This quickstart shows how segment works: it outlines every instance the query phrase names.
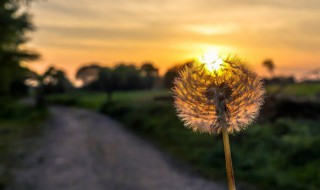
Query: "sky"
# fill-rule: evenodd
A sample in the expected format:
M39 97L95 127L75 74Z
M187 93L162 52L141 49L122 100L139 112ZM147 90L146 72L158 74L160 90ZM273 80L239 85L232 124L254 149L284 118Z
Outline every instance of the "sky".
M162 74L170 67L199 56L208 50L217 51L227 54L236 55L246 61L261 75L268 75L266 69L262 67L262 62L267 58L272 59L276 67L275 74L294 75L300 76L304 73L320 67L320 4L318 0L217 0L95 0L44 0L35 2L28 8L33 17L33 21L36 26L37 30L30 35L31 39L27 46L38 51L43 57L39 60L25 65L42 74L50 66L54 66L65 71L72 80L78 68L92 62L98 62L105 66L112 66L120 62L134 63L138 66L147 61L152 61Z

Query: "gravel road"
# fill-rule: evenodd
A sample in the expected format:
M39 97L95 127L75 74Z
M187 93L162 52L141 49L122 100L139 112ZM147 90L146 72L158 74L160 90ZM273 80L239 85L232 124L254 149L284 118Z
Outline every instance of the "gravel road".
M175 166L174 162L166 155L147 142L135 136L122 127L119 123L103 115L93 112L75 108L57 107L51 107L52 116L44 123L45 133L38 149L26 158L26 167L16 172L16 186L9 189L30 190L121 190L210 190L225 190L225 187L213 182L205 180L192 174L184 169Z

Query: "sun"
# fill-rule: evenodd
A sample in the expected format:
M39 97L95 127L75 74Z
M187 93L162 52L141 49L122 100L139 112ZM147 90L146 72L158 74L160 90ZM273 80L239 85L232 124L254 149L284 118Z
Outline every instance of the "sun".
M218 52L212 51L208 51L203 54L203 55L199 57L199 61L205 64L206 69L210 72L214 72L220 70L224 61L222 59L219 55Z

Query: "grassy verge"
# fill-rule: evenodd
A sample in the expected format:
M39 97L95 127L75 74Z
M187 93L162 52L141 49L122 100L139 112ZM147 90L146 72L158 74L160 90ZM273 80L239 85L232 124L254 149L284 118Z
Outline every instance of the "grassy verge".
M236 178L256 185L261 189L279 189L283 190L288 189L320 189L320 156L320 125L318 121L306 120L296 120L288 118L281 118L272 123L263 123L254 125L241 133L230 137ZM211 179L225 179L225 168L223 146L221 136L210 136L206 134L198 134L184 128L176 116L171 103L150 101L143 103L129 103L118 102L111 104L105 106L102 111L126 124L130 130L142 136L160 147L175 157L184 162L191 165L195 171L202 174Z
M281 117L272 121L265 121L262 123L257 123L239 134L230 137L236 180L243 181L256 185L259 189L300 190L300 189L309 190L320 189L320 121L300 118ZM115 93L113 103L102 106L106 99L106 95L97 93L80 93L75 96L71 95L52 96L48 100L58 103L67 104L95 110L99 110L117 119L126 125L129 129L160 147L167 152L179 160L191 166L195 172L200 173L210 179L226 180L223 146L221 137L195 133L190 130L184 128L183 125L176 116L175 111L170 101L155 101L153 97L169 95L169 91L141 91L139 92L131 92ZM314 96L319 93L319 89L312 84L308 87L299 85L290 87L284 92L288 95L302 95L307 97ZM272 92L273 85L267 90Z
M39 110L32 107L19 104L15 101L9 100L3 100L1 104L0 117L0 183L0 189L6 189L6 186L13 183L13 169L19 167L20 161L24 155L25 152L29 150L30 147L26 147L26 140L39 136L40 136L42 131L39 124L47 116L48 112L45 110Z
M46 98L49 103L59 104L64 105L71 106L75 106L89 109L97 111L99 111L102 105L106 102L108 96L104 93L90 92L76 92L78 93L69 94L65 94L53 95L49 96ZM118 102L118 101L131 103L129 102L135 102L148 100L152 100L154 98L152 97L161 96L165 96L170 94L171 93L167 90L147 90L143 91L137 91L121 92L117 92L113 93L112 98L113 101Z

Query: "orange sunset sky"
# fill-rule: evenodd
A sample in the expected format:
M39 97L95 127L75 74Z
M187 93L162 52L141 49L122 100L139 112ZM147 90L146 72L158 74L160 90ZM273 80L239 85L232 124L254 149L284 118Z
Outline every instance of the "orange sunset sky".
M320 67L320 5L319 0L229 0L95 0L47 0L45 1L35 1L28 9L33 15L33 20L38 30L30 34L32 40L28 43L28 47L37 50L43 57L38 61L26 65L42 74L51 64L67 72L69 78L73 80L76 70L81 66L94 61L106 66L111 66L122 61L138 64L147 61L152 61L164 73L168 67L198 56L208 49L235 54L246 60L262 75L267 75L265 69L261 66L264 59L272 58L276 66L276 74L293 74L298 75Z

